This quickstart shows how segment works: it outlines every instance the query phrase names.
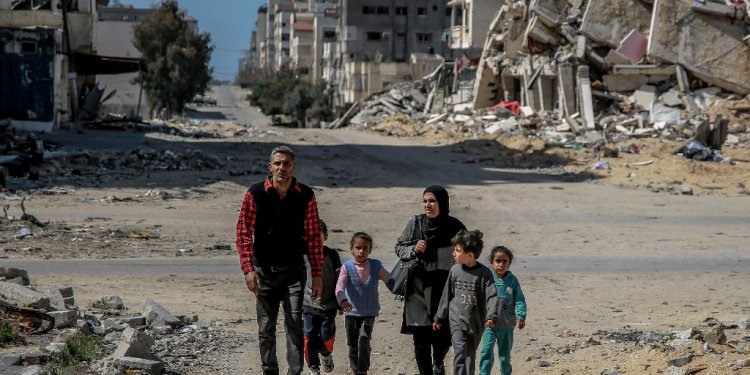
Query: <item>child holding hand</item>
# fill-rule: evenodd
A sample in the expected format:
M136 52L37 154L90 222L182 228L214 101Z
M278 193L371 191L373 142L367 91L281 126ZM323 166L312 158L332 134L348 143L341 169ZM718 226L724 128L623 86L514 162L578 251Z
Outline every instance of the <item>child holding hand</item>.
M345 318L345 327L349 352L349 362L353 375L366 375L370 365L371 346L370 345L375 317L379 315L380 306L379 304L378 279L387 284L391 274L383 267L380 261L369 258L372 248L373 241L371 236L363 232L358 232L353 235L350 244L350 248L353 259L345 262L340 272L336 287L336 297L344 312Z

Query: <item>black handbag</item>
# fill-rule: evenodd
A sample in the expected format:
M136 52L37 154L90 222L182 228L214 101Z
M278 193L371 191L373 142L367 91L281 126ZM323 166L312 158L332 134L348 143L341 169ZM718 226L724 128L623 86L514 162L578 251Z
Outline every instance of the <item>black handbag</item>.
M390 278L386 284L390 291L397 296L396 299L401 300L405 297L410 276L419 264L419 260L415 258L410 260L399 260L390 273Z
M412 275L416 268L420 266L420 261L417 257L407 260L399 259L390 274L391 276L386 285L391 292L396 295L396 300L403 301ZM421 231L418 219L415 216L415 225L413 235L415 245L418 239L421 238Z

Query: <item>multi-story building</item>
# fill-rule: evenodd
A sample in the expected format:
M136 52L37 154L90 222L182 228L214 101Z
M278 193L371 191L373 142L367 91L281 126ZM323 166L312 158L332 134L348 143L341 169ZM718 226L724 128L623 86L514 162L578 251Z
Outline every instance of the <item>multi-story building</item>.
M313 49L314 33L314 21L315 15L310 12L293 12L291 20L292 25L291 30L291 49L290 54L291 58L291 62L290 66L298 78L303 80L310 81L311 72L314 59Z
M449 32L451 12L446 3L432 0L342 0L340 12L338 62L332 62L341 71L334 74L342 80L333 98L335 107L341 108L378 90L390 82L411 79L409 61L411 54L416 53L436 54L448 58L453 58L453 51L448 47L447 38ZM380 67L366 64L388 64ZM372 77L373 74L388 77Z
M292 15L295 11L294 5L289 2L282 1L274 6L274 40L276 47L273 65L274 70L278 71L289 67L291 52L291 23Z

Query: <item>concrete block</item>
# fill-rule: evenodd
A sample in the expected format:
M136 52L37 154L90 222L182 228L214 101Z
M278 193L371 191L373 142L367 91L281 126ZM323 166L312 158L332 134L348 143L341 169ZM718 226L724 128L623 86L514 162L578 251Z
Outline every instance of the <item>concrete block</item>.
M121 332L129 327L127 324L123 323L116 318L109 318L102 320L102 326L104 329L105 333L116 331Z
M148 297L144 304L142 312L143 315L146 319L147 323L153 326L166 325L175 326L180 324L180 320L163 307Z
M649 80L647 76L614 75L613 75L604 75L603 78L604 83L609 91L621 92L638 90L638 88L647 83Z
M639 0L590 0L586 8L579 31L590 39L597 42L605 44L613 48L618 47L621 41L633 30L645 31L649 29L651 21L651 5Z
M656 86L648 85L642 85L639 89L635 91L631 97L635 102L637 104L641 106L645 110L650 111L652 105L656 99Z
M17 284L5 282L0 282L0 295L4 296L9 302L17 304L24 307L31 307L43 309L49 307L50 301L48 297L41 293Z
M112 356L115 358L131 357L154 360L158 360L159 359L150 352L150 348L154 343L154 339L150 336L144 333L131 328L126 328L122 334L122 339Z
M128 357L121 357L119 358L115 358L114 361L116 365L124 370L138 370L142 371L146 374L161 374L163 370L163 363L157 360L150 360L138 358Z
M648 55L657 59L680 65L693 75L708 83L742 95L750 94L750 63L750 47L741 40L745 33L742 22L728 22L727 19L705 14L692 12L693 0L655 0L653 6L653 20L649 37L649 48Z
M50 301L50 306L58 310L67 310L73 308L75 305L73 295L73 289L70 287L66 287L60 288L52 286L48 286L47 288L43 290L43 293L49 297Z
M105 295L99 300L94 302L94 307L106 309L112 309L119 310L123 308L124 304L121 298L122 297L110 295Z
M48 314L54 317L54 328L63 328L72 327L76 325L77 317L77 311L73 310L61 310L57 311L49 312Z

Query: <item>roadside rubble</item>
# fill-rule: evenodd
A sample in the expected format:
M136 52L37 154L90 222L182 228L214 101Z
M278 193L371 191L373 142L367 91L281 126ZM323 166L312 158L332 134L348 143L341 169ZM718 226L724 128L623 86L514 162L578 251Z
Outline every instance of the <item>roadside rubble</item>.
M750 140L750 51L750 15L746 0L721 2L676 0L642 1L638 0L588 1L550 0L532 1L519 0L505 2L490 25L476 73L473 96L468 102L431 107L432 95L424 95L442 79L451 79L451 72L445 71L422 80L394 85L353 105L349 112L334 122L330 127L352 126L399 136L411 136L445 131L441 144L471 139L504 138L516 135L544 140L550 146L595 148L610 144L616 148L648 137L678 142L669 153L675 154L684 146L692 150L699 146L710 149L680 154L700 161L736 162L721 153L723 145L745 147ZM405 125L405 132L383 124L394 121ZM590 168L599 168L595 159Z
M552 370L560 363L564 363L568 357L578 355L587 356L591 347L606 357L608 351L629 353L630 358L637 358L634 364L614 363L610 369L591 369L601 374L617 375L635 372L688 375L707 370L711 373L744 373L750 369L750 338L748 334L748 318L742 318L737 322L721 321L708 317L698 326L677 331L640 331L627 326L621 329L608 331L602 330L584 335L569 330L559 333L559 337L571 339L571 344L558 347L543 347L538 354L527 357L526 362L533 361L537 367L548 367ZM606 346L613 347L609 351Z
M0 306L3 310L2 319L13 323L27 339L27 344L0 355L0 374L40 374L47 363L54 360L56 353L66 350L65 338L77 332L97 336L103 340L105 355L102 359L89 363L87 373L106 374L143 374L182 373L187 370L213 366L212 354L232 349L246 343L249 338L240 338L235 333L224 330L223 326L239 322L201 321L197 315L174 315L154 300L147 298L137 310L131 311L118 296L105 295L90 306L76 307L72 288L47 286L32 286L25 270L0 267ZM52 317L55 326L43 331L37 330L37 325L41 324L40 316ZM5 313L12 310L15 314Z

